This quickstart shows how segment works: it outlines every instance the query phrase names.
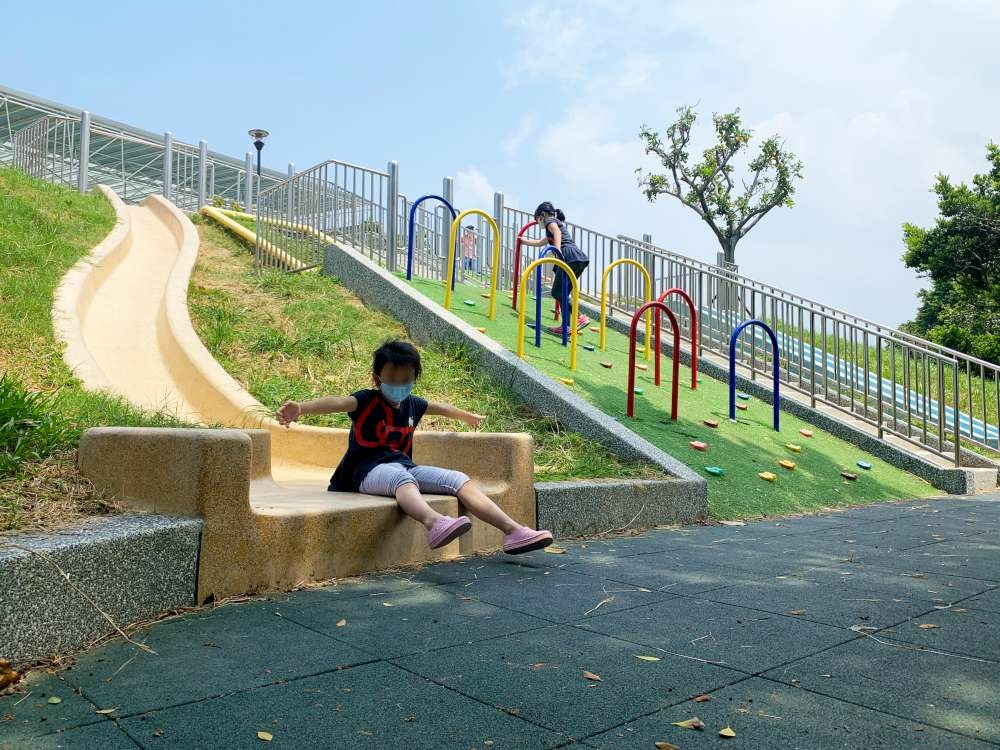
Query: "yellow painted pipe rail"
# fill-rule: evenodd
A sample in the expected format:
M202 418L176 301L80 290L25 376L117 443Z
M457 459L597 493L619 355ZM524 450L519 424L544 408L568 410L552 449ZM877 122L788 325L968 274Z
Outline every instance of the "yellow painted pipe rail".
M326 244L333 244L337 241L332 237L308 225L289 222L282 220L272 219L265 217L261 217L262 222L285 229L289 229L309 234L321 240ZM257 217L253 214L237 211L212 207L214 210L227 216L251 219L256 221Z
M519 313L517 354L519 358L524 359L524 337L526 325L527 297L527 283L533 270L544 264L552 264L562 269L572 284L572 314L570 328L570 359L569 366L571 370L576 371L577 355L577 343L579 308L579 285L575 274L569 266L562 260L552 257L545 257L534 261L524 270L520 280L519 298L522 302L519 306ZM535 326L543 325L541 320L535 320Z
M499 267L498 256L500 249L500 231L494 219L487 213L479 209L468 209L459 213L452 223L449 235L449 246L447 272L445 282L444 307L450 310L453 283L455 271L455 253L457 233L465 216L472 215L479 215L486 219L492 230L494 243L491 256L492 270L489 309L489 319L493 320L495 316L496 299Z
M603 352L606 348L607 289L607 282L610 272L616 267L623 264L631 265L637 268L642 272L645 284L645 302L651 302L653 293L652 282L649 272L642 264L635 260L627 258L623 258L610 263L605 269L602 275L600 303L600 348ZM648 309L645 314L645 343L644 356L647 361L651 359L651 320L650 313Z
M252 230L237 222L218 209L207 205L201 207L200 212L233 233L252 243L257 243L257 236ZM296 272L306 267L304 263L267 241L260 240L260 250L269 255ZM238 215L250 216L251 215L232 212Z

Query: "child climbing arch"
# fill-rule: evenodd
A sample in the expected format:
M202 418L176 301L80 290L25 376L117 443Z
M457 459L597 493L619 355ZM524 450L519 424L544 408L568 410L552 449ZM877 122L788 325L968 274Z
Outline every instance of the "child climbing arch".
M412 280L412 273L414 242L415 228L415 217L416 211L420 204L425 201L431 199L436 200L444 204L451 214L453 220L457 219L457 211L447 199L437 195L428 194L417 199L412 205L409 212L408 229L407 266L406 277L407 281ZM454 278L451 283L454 285Z
M734 331L730 339L729 356L729 419L736 422L736 345L740 335L747 327L757 326L762 327L771 340L773 365L773 423L774 431L779 431L779 420L780 402L779 387L780 383L779 374L779 349L775 333L767 324L759 320L749 320L740 324Z
M627 416L634 417L635 375L636 364L635 359L637 332L640 318L652 309L665 313L672 324L673 338L671 411L671 419L676 421L678 414L679 365L680 327L673 313L665 303L658 301L652 301L644 304L633 315L630 328L629 371L627 406ZM655 384L660 386L660 346L656 345ZM659 341L659 331L657 330L657 344Z

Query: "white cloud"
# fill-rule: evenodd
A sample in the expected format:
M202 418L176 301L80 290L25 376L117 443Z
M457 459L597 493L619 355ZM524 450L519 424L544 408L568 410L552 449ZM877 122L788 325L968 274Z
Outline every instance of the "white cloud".
M706 0L665 4L654 0L586 3L545 2L545 11L529 10L517 14L521 48L508 72L533 90L543 79L561 102L555 121L545 121L531 140L548 177L545 192L566 207L573 219L611 234L653 232L665 245L702 258L715 257L714 239L691 211L665 197L649 208L635 186L634 169L644 163L636 130L643 123L662 128L680 104L695 104L706 126L713 111L729 111L739 106L758 139L777 133L806 165L793 210L775 210L739 247L736 258L751 275L893 325L912 316L918 280L902 266L901 222L931 223L937 209L929 189L938 171L965 181L984 166L984 146L1000 118L1000 102L992 93L999 71L988 29L1000 28L1000 4L982 0L955 5L944 0L835 0L822 4L785 0ZM566 61L561 65L542 64L540 27L564 19L566 32L554 47ZM704 127L692 147L693 156L709 144Z
M474 167L457 170L455 178L454 187L456 206L463 210L470 208L478 208L492 215L495 189L486 176Z
M537 128L536 117L531 113L527 113L520 118L514 129L503 142L501 146L505 154L512 156L516 155L535 132Z

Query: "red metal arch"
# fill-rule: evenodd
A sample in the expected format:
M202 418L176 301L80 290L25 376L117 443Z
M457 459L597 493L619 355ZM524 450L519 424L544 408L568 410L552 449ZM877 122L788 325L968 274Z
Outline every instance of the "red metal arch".
M680 327L673 313L666 304L660 301L654 301L643 304L633 315L630 330L630 344L627 413L629 417L634 416L635 361L637 332L640 319L650 309L656 309L657 313L661 311L667 315L672 325L673 334L672 381L671 408L671 419L676 421L678 410L679 351L680 341ZM660 386L660 369L659 365L660 355L659 339L657 337L655 376L655 385ZM659 331L657 324L657 336Z

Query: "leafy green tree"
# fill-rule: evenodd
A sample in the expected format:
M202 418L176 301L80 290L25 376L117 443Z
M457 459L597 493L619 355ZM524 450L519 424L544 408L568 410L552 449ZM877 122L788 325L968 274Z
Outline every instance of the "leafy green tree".
M665 130L665 138L644 125L639 132L647 155L653 153L660 159L665 170L663 174L638 172L640 188L651 203L660 195L672 195L693 210L713 231L723 251L726 263L734 263L737 243L773 209L779 206L792 207L796 179L801 179L803 166L775 135L764 140L755 156L749 161L746 176L736 182L734 159L749 146L753 132L743 127L738 109L730 114L712 115L717 143L703 151L701 163L690 164L690 140L697 115L691 106L683 106L677 110L678 119Z
M914 320L904 325L903 330L926 337L941 344L996 363L1000 363L1000 146L990 142L987 147L988 172L973 177L971 186L964 183L953 184L946 175L939 174L932 189L938 197L939 216L933 227L926 229L908 223L902 226L906 248L903 262L931 281L930 288L918 292L920 306Z

